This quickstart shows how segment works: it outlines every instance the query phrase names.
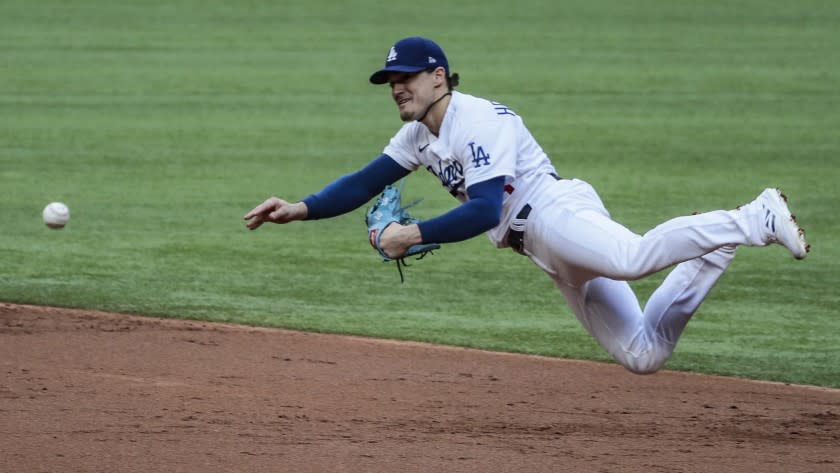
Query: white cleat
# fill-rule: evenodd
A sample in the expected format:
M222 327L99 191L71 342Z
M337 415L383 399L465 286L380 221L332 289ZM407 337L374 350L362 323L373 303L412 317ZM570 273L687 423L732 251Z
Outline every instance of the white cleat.
M805 231L798 226L796 219L789 210L786 197L779 189L767 188L758 196L755 202L761 206L761 216L766 233L768 243L778 243L787 248L796 259L804 259L810 250L805 238Z

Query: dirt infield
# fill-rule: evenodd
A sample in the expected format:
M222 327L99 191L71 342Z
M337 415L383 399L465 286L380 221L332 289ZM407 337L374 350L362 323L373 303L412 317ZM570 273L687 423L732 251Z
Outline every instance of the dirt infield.
M639 377L611 365L378 340L6 304L0 303L0 472L508 472L713 472L734 471L789 472L840 472L840 391L668 372Z

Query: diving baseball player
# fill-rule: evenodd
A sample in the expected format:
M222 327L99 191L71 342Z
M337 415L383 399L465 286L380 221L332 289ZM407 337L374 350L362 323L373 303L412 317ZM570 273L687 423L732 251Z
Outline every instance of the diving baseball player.
M780 191L766 188L755 200L734 210L721 210L670 219L640 236L611 219L595 189L583 180L561 176L517 114L505 105L455 91L460 77L450 73L448 60L436 42L418 36L399 40L388 52L384 67L370 76L372 84L387 84L404 124L377 158L358 171L341 177L298 203L272 197L246 214L247 227L254 230L266 222L280 223L333 217L356 209L411 172L422 168L437 177L444 188L461 202L459 206L437 217L422 221L411 219L397 205L387 212L390 197L384 196L368 216L371 242L383 257L396 259L445 243L460 241L485 233L497 248L510 248L524 255L551 277L584 327L622 365L636 373L652 373L661 368L672 353L685 325L734 258L737 245L763 246L778 242L799 259L805 258L809 248ZM676 265L643 309L627 282Z

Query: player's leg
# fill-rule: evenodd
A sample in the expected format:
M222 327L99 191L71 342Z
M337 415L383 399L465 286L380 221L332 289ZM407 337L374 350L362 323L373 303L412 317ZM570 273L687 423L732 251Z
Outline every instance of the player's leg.
M647 324L651 326L658 339L673 348L689 320L726 270L735 256L736 246L725 246L701 257L681 263L674 268L659 287L652 294L644 308L644 316Z
M659 370L671 356L688 321L725 271L735 255L735 246L721 248L704 256L677 265L651 297L643 312L640 308L637 298L627 282L598 277L575 287L556 281L570 307L584 327L617 362L631 371L641 374L653 373Z
M525 232L525 250L537 264L551 273L552 268L562 272L562 268L574 267L576 276L583 276L583 280L599 276L620 280L638 279L678 263L694 259L723 246L740 245L762 246L780 240L781 233L787 237L785 245L796 257L804 257L805 243L786 207L777 207L771 216L767 207L778 192L772 189L765 192L755 201L737 210L721 210L675 218L667 221L641 236L612 220L594 190L583 181L561 182L556 189L557 197L564 205L539 205L531 212ZM767 214L777 223L770 230ZM565 277L567 282L574 284L580 282Z
M559 288L578 319L586 329L617 362L631 371L638 374L652 373L660 369L673 352L673 345L661 342L652 327L646 320L635 295L627 282L600 277L588 281L577 287L573 287L556 280Z
M742 220L729 211L718 211L687 217L679 217L661 224L643 236L636 234L599 211L586 209L576 212L565 212L549 217L553 222L536 217L533 228L539 232L546 232L552 236L540 238L548 247L532 250L536 255L547 258L552 266L558 264L569 265L594 275L619 280L632 280L639 279L679 263L697 258L722 246L748 243L749 230L742 228Z
M554 279L577 317L588 331L620 364L637 373L651 373L661 368L673 352L674 347L688 320L725 270L734 255L734 246L724 246L678 265L653 295L644 312L640 309L637 298L627 283L598 276L605 271L599 268L599 260L609 260L611 248L643 239L609 218L593 191L583 190L584 195L566 196L564 202L575 201L572 205L547 209L541 216L549 215L549 219L537 218L526 232L526 249L532 260ZM558 223L550 225L551 218Z

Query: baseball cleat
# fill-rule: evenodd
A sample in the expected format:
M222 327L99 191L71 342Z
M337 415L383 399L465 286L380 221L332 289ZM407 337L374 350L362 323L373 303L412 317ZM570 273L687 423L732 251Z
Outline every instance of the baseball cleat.
M779 189L766 188L755 201L761 206L761 216L764 228L767 233L767 242L780 244L787 248L796 259L804 259L810 250L805 238L805 231L797 225L795 216L791 214L787 204L787 198Z

